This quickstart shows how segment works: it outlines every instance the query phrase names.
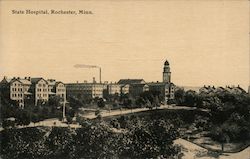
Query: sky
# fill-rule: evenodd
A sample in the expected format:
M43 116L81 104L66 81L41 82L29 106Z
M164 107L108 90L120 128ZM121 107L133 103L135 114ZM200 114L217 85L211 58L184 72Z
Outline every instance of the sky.
M249 84L249 0L227 1L220 0L186 1L139 0L135 1L126 0L84 1L79 0L71 1L58 0L46 1L27 0L27 1L1 0L0 8L0 78L6 77L26 77L24 76L51 78L65 82L91 81L94 76L98 81L99 73L98 68L75 68L75 64L96 65L102 67L102 81L117 81L123 78L142 78L146 81L162 81L162 73L165 60L169 61L172 74L172 83L183 86L194 86L213 85L218 86L239 85L246 89ZM27 10L25 9L38 10L87 10L92 11L93 15L44 15L12 14L12 10Z

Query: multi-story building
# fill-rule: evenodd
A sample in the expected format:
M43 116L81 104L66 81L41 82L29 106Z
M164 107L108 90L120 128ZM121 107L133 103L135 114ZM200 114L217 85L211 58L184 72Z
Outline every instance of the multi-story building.
M6 75L0 83L0 88L1 92L4 97L4 98L9 99L13 101L17 102L17 103L22 109L24 106L24 105L26 97L30 97L28 96L32 93L28 92L31 82L26 79L15 78L15 77L11 79L7 79Z
M148 86L147 86L145 81L142 79L120 79L118 82L118 83L121 87L121 90L120 90L122 94L129 94L133 96L137 96L144 91L147 91L148 90Z
M142 93L146 91L149 91L149 86L147 84L143 83L141 84L131 84L130 87L131 85L130 93L133 97L137 97Z
M32 94L35 104L36 105L40 104L44 104L44 103L48 102L49 98L48 83L45 79L41 78L31 78L31 84L30 91Z
M49 96L55 96L55 95L63 99L63 101L66 101L66 88L65 84L59 81L60 82L55 81L57 80L51 79L46 80L48 81L48 90Z
M168 100L174 99L174 94L176 86L171 82L171 75L169 62L166 60L164 64L163 71L163 82L155 82L147 83L149 87L149 90L158 91L159 91L162 96L163 96L166 104L168 101Z
M7 77L3 77L5 78L0 82L0 88L5 97L7 97L11 100L16 101L21 108L23 108L26 103L31 101L34 105L42 104L48 101L50 96L49 96L51 92L54 92L56 96L57 95L62 97L66 102L66 90L64 84L61 82L55 82L51 90L51 86L48 81L42 78L35 78L25 77L24 79L18 78L7 79Z
M130 89L130 85L128 84L123 84L125 85L121 85L121 94L128 94Z
M69 96L82 97L91 99L96 97L103 98L103 96L104 84L100 83L69 83L67 84L66 85L67 95Z
M143 92L151 90L154 91L159 91L162 96L164 96L165 102L166 102L171 99L174 99L175 86L171 81L171 75L169 62L167 60L164 62L163 73L163 81L161 82L155 82L147 83L142 79L122 79L118 81L118 85L119 83L121 86L121 92L125 94L128 93L133 96L135 97L140 95Z
M121 85L116 83L111 83L107 85L107 89L108 95L116 95L114 94L120 95L121 93Z

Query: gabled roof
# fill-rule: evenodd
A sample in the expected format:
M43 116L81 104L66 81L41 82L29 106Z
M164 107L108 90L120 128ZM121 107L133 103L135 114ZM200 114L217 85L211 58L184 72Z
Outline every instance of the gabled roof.
M56 84L57 85L61 83L61 84L65 84L63 82L59 81L57 81Z
M14 79L10 79L12 80L8 83L12 83L18 81L20 83L21 83L20 79L12 78Z
M31 83L32 82L26 79L19 79L20 82L24 84L30 85Z
M118 82L118 84L142 84L146 82L142 79L120 79Z
M147 86L149 85L145 83L134 83L130 85L133 86L142 86L142 87L146 85Z
M48 79L47 81L49 85L55 85L56 84L56 80L52 79Z
M48 82L46 80L41 77L37 77L39 78L31 78L31 83L35 84L36 83L40 81L40 80L44 80L47 84Z
M10 79L6 77L4 77L0 83L10 83L12 79Z

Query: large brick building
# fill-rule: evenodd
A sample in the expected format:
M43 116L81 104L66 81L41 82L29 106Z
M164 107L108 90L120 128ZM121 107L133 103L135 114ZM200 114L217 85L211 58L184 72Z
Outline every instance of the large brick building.
M0 83L0 88L1 92L4 96L5 97L11 100L16 101L21 108L25 107L26 102L30 101L36 106L39 102L43 104L44 103L48 101L51 96L55 95L59 96L64 100L62 101L66 101L66 89L63 83L61 82L56 82L54 79L52 84L51 80L46 80L40 77L38 78L34 78L26 77L22 79L20 77L8 79L9 78L5 77L4 78Z
M70 96L80 97L89 98L89 99L98 97L99 98L103 98L103 93L105 85L101 83L95 83L97 82L90 83L84 82L86 83L70 83L66 84L67 91L67 95Z

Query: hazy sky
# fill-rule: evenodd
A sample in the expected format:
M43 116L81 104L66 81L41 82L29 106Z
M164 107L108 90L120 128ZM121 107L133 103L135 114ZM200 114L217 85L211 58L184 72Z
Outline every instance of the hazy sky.
M94 76L98 79L98 69L77 69L72 66L76 64L82 64L97 65L102 67L102 81L116 81L122 78L142 78L148 81L162 81L163 62L167 59L170 64L173 82L178 85L194 86L211 85L222 86L239 84L245 88L249 85L249 0L227 1L218 0L190 1L153 1L148 0L142 1L107 1L55 1L6 1L2 0L0 6L0 79L5 75L9 77L18 76L26 76L52 78L66 82L82 81L86 80L91 81ZM94 15L15 15L10 12L15 9L20 10L32 9L31 10L51 9L60 10L91 10Z

